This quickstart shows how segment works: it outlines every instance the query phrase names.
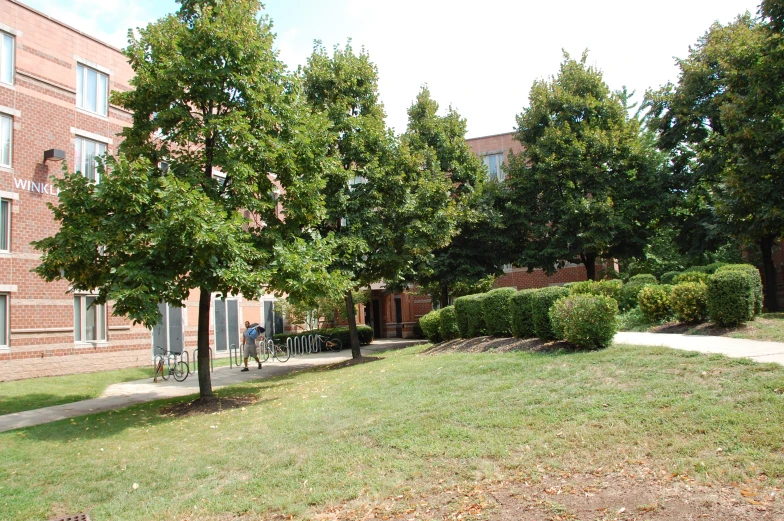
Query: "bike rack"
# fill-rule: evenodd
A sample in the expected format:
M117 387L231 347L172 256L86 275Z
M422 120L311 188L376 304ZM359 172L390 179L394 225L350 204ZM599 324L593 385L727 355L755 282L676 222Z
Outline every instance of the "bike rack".
M236 344L231 344L229 347L229 351L230 369L233 367L232 360L237 367L241 366L242 364L241 354L239 349Z
M288 337L286 340L287 347L292 357L308 354L317 353L321 351L323 343L319 335L312 334L293 337Z
M193 350L193 364L194 368L193 373L198 372L198 351L199 351L198 347ZM214 372L214 354L212 348L208 348L208 352L210 360L210 372Z

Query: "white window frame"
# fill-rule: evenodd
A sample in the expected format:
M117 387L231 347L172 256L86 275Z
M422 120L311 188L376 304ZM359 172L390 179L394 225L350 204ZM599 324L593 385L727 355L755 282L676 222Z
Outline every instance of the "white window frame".
M0 83L13 86L15 83L15 62L16 36L5 31L0 31ZM11 52L11 57L10 64L5 62L3 58L6 56L6 46L10 38ZM10 71L10 82L4 80L5 72Z
M503 151L495 151L483 154L481 158L483 163L488 169L488 179L492 181L503 182L506 178L506 174L503 168L504 162L504 155ZM491 177L490 166L489 161L491 156L499 156L497 160L497 169L495 178Z
M13 203L11 199L3 197L0 197L0 253L11 253L11 224ZM7 203L7 212L5 216L3 215L2 204ZM6 248L2 248L3 239L5 239L6 244Z
M0 113L0 167L11 169L12 168L13 162L13 141L14 119L11 115L1 112ZM7 137L9 144L7 162L3 162L2 146L6 139L6 132L2 129L7 129ZM8 122L6 127L6 121Z
M95 114L106 117L108 113L109 79L109 75L95 68L81 63L77 63L77 89L76 104L79 109ZM96 95L95 104L95 110L88 107L88 94L89 90L86 88L88 75L88 70L96 74L95 83L96 81L95 90ZM105 89L99 89L101 77L105 78ZM102 92L104 99L99 99Z
M75 171L80 172L83 176L87 177L85 170L87 165L86 164L85 143L88 142L92 143L96 146L96 150L101 146L103 151L99 153L97 151L93 158L94 163L95 158L105 154L107 150L107 143L88 138L81 135L76 135L74 142L75 160ZM95 178L90 180L98 184L100 183L100 174L97 169L97 164L93 165Z
M97 298L96 294L74 294L74 340L75 344L91 345L108 342L107 335L107 315L105 305L100 304L98 305L94 304L90 306L90 311L94 312L96 317L95 334L96 339L86 339L87 333L87 316L88 312L87 303L87 298Z
M9 325L10 311L10 292L0 292L0 300L5 299L5 312L3 317L4 327L0 327L0 350L5 351L10 350L10 329Z

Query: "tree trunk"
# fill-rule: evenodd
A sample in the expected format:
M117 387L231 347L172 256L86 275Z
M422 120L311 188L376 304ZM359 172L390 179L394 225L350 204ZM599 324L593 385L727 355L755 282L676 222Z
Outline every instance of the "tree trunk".
M200 288L198 328L197 344L198 350L198 365L199 369L198 373L200 396L201 399L208 399L213 397L211 382L210 364L209 347L209 332L211 300L211 292Z
M586 254L581 253L580 256L582 261L586 268L587 278L589 280L596 280L596 255L592 253Z
M449 297L448 284L444 282L440 282L440 287L441 292L440 299L440 304L441 310L449 305Z
M350 343L351 343L352 358L356 359L361 357L361 353L354 306L353 296L351 291L348 291L345 296L346 307L349 330Z
M763 265L764 282L765 286L764 303L767 312L775 312L779 311L777 293L777 274L775 265L772 255L772 250L775 240L774 236L766 236L761 239L759 243L762 257Z

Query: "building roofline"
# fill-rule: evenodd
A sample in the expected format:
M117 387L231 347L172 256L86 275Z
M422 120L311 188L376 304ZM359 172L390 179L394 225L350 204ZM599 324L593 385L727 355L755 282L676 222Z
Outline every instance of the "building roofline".
M510 135L514 134L513 130L512 132L507 132L478 137L470 138L466 138L466 141L469 141L483 139L494 137L497 137L506 135Z
M18 0L9 0L10 2L15 4L22 8L27 10L65 28L89 39L112 50L122 54L122 50L95 37L79 30L65 23L35 9L25 4Z

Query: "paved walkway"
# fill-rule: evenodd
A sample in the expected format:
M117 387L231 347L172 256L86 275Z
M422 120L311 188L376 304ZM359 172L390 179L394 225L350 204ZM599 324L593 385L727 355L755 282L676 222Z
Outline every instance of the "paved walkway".
M198 376L194 373L183 382L176 382L172 379L155 383L150 379L114 384L108 387L101 397L77 402L0 416L0 432L20 428L27 427L64 419L117 409L141 403L167 398L198 394ZM290 358L286 363L274 362L265 362L262 370L255 369L255 360L250 360L250 372L242 372L236 367L218 367L213 371L211 379L213 390L237 383L268 378L309 368L343 361L351 358L350 349L339 352L329 352ZM363 355L373 355L386 350L397 349L424 342L419 340L380 339L362 348Z
M784 343L710 336L652 333L622 332L613 337L616 343L636 345L661 346L682 350L704 353L712 353L721 354L734 358L748 358L758 362L772 362L784 365Z

